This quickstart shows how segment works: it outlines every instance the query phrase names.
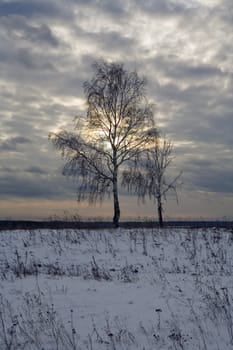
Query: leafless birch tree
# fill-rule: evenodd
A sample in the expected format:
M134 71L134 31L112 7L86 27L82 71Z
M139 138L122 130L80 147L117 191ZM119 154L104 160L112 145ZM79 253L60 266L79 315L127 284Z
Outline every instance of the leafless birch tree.
M122 182L123 186L127 187L130 192L136 194L140 200L144 200L146 196L153 200L157 205L157 213L160 227L163 227L163 200L167 200L167 192L173 192L178 200L177 193L178 180L180 179L182 173L181 172L172 179L168 179L167 175L167 171L173 159L171 154L172 154L173 147L171 142L165 138L161 139L158 134L156 138L150 133L152 137L149 141L149 146L141 159L134 168L128 169L123 172Z
M154 127L153 110L153 105L148 102L145 95L145 87L146 83L144 79L139 77L136 71L130 72L125 69L122 64L112 63L101 61L94 64L94 75L92 79L84 83L84 89L87 105L87 112L85 117L76 119L76 126L74 132L64 131L57 133L51 133L49 137L55 146L62 154L66 161L63 173L67 175L77 176L78 190L78 200L88 199L90 203L103 200L106 196L113 196L113 202L114 210L113 223L117 227L119 223L120 215L119 192L119 182L120 170L123 165L126 169L130 166L130 162L135 163L148 144L149 136L148 130Z

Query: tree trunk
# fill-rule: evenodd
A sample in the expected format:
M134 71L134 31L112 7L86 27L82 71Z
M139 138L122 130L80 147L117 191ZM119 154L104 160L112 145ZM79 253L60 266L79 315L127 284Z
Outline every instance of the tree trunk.
M119 227L120 212L120 208L118 194L117 177L114 176L113 185L113 192L114 206L114 210L113 223L116 228Z
M159 227L163 227L164 225L163 221L163 217L162 213L163 211L162 204L162 200L161 196L158 196L157 201L157 207L158 215L159 223Z
M119 227L120 209L118 194L118 175L117 156L117 152L115 148L113 150L113 167L114 165L113 174L113 194L114 206L114 210L113 223L116 228Z

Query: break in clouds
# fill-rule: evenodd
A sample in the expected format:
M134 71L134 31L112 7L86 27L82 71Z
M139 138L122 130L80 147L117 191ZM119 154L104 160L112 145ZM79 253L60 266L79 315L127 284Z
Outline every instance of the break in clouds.
M173 172L183 171L183 191L189 191L189 196L199 191L222 196L232 194L233 190L233 139L232 135L233 125L233 6L231 0L160 0L143 2L138 0L111 1L105 0L62 1L24 0L7 1L1 0L0 5L0 91L1 100L0 121L0 190L3 201L13 198L41 198L53 200L74 198L75 185L64 179L61 174L62 161L47 139L48 132L60 128L72 129L74 116L85 114L85 102L83 98L83 82L92 77L91 63L101 58L108 60L123 62L128 70L135 70L147 78L148 96L156 105L155 119L162 132L173 140L175 160L173 164ZM223 214L225 208L218 208Z

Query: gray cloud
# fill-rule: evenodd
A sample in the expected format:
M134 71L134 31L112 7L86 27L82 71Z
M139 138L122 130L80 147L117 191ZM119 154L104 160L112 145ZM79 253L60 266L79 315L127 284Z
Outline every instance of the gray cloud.
M47 59L41 56L42 57L39 57L35 54L33 54L29 51L26 49L19 49L17 53L15 58L15 62L27 69L34 70L38 69L41 70L45 71L49 70L49 71L54 69L54 67L52 63L48 61L47 60Z
M26 17L15 15L4 17L0 20L2 30L9 36L14 40L19 40L27 42L28 41L34 44L42 45L45 44L52 47L57 48L59 45L59 41L52 31L50 27L46 24L40 24L37 26L28 23Z
M85 113L83 102L83 82L92 76L91 63L101 58L122 61L128 70L135 69L148 80L148 95L156 104L156 122L162 126L162 131L174 140L174 153L176 157L171 170L172 175L183 169L183 180L186 189L194 191L204 191L222 194L232 193L233 145L232 131L233 127L232 109L233 73L232 67L233 13L231 0L209 2L203 1L160 0L156 1L123 0L114 2L91 0L73 0L50 2L44 0L24 1L0 1L0 92L1 96L0 127L1 132L0 145L1 160L0 179L0 190L5 199L10 198L68 198L75 195L75 185L60 176L63 162L48 142L47 137L49 131L62 127L72 129L74 117Z
M203 63L193 63L187 60L182 60L178 57L170 56L172 57L166 57L157 55L153 61L154 69L159 71L160 73L163 72L163 74L171 79L176 79L182 80L184 79L190 81L197 81L202 82L207 79L220 78L226 76L226 73L217 66L213 64L207 63L209 64Z
M215 161L208 161L208 159L204 159L202 160L194 160L190 163L187 162L185 178L186 178L186 187L188 184L194 188L192 189L197 189L197 188L201 191L212 192L227 193L225 194L233 193L233 185L232 168L232 164L229 164L229 160L225 161L220 159L219 162Z
M0 175L0 182L1 198L24 198L47 199L47 198L54 199L59 199L66 198L66 196L73 198L75 194L74 187L74 183L66 181L62 176L54 176L54 178L49 177L42 173L33 171L29 172L18 172L18 174L8 173L8 176ZM54 184L54 179L56 183L56 187Z
M27 138L20 136L16 136L18 137L11 137L6 139L2 141L0 139L0 151L20 151L19 147L21 146L19 145L24 145L32 142L31 141L31 140Z
M5 16L20 15L28 18L35 17L56 18L57 16L61 16L61 13L67 13L67 9L64 6L61 10L56 2L50 2L43 0L34 0L33 2L29 0L16 1L12 0L14 1L1 1L0 6L0 16Z
M30 167L26 169L25 168L25 172L33 174L39 174L44 175L48 174L48 172L42 168L38 166L32 166Z
M150 1L143 3L139 1L141 0L137 0L137 2L141 9L145 10L146 11L150 14L158 16L172 16L172 17L176 16L187 15L191 12L197 10L198 6L194 1L185 2L183 1L161 0L154 2L155 1Z

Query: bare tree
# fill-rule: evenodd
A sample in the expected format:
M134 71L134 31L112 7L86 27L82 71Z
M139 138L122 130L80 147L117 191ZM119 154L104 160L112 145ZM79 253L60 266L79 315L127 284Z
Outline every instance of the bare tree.
M88 199L90 203L103 200L106 195L113 196L114 210L113 223L117 227L119 223L120 214L119 193L118 195L120 169L123 165L127 168L130 162L136 162L142 151L144 151L148 144L149 135L148 130L154 127L153 110L153 105L148 102L145 95L145 87L146 83L144 79L139 77L136 71L130 72L126 71L122 64L102 62L96 62L93 66L95 74L91 80L84 83L84 89L87 105L87 113L85 117L76 119L76 123L75 132L62 131L58 133L50 133L49 137L57 149L60 150L66 161L63 173L66 175L78 176L78 200Z
M124 170L122 180L122 184L132 193L137 194L139 199L144 200L146 196L153 200L157 205L158 218L160 227L163 227L163 199L167 200L167 193L173 191L178 202L177 191L178 181L181 176L181 172L172 179L169 180L166 175L168 167L169 167L173 159L171 155L173 148L171 141L164 138L162 140L158 134L153 136L150 131L151 138L149 142L149 146L140 161L135 164L135 167L130 169Z

